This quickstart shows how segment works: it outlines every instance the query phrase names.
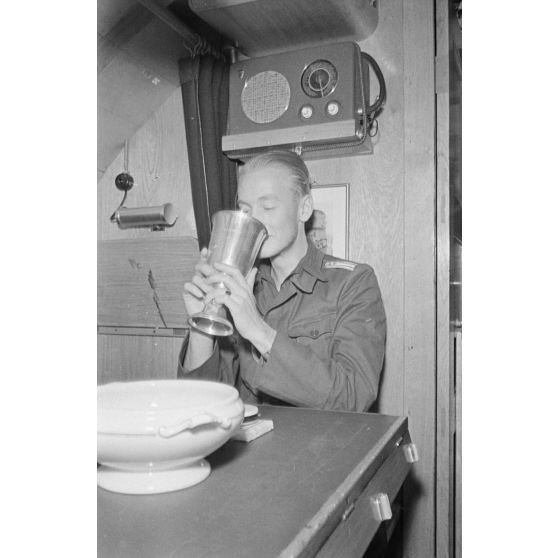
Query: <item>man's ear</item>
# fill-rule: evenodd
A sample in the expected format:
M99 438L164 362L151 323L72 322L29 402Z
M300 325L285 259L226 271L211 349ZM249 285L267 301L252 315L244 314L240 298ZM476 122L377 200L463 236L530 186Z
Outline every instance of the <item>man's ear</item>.
M308 221L312 215L314 208L313 200L312 196L309 194L302 197L299 204L299 219L304 222Z

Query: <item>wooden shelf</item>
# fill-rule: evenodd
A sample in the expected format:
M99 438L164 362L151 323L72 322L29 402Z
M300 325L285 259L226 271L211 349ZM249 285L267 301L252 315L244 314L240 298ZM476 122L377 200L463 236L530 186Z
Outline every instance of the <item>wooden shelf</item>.
M378 23L378 9L375 2L367 3L357 0L347 0L343 2L336 0L322 0L318 3L314 0L190 0L189 5L191 10L203 20L230 40L238 43L239 49L248 56L261 56L287 50L293 50L330 42L357 41L365 39L373 33Z

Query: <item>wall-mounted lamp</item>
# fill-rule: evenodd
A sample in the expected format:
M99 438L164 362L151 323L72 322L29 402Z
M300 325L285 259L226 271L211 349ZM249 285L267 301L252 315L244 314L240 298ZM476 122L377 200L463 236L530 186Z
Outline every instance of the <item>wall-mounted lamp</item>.
M123 206L127 196L128 191L133 187L134 183L133 177L129 174L125 172L118 175L115 180L115 185L119 190L124 192L124 196L120 204L110 218L111 222L116 222L121 229L145 227L150 227L154 231L159 231L163 230L167 227L173 226L177 218L177 212L171 203L167 203L160 206L133 208L127 208Z

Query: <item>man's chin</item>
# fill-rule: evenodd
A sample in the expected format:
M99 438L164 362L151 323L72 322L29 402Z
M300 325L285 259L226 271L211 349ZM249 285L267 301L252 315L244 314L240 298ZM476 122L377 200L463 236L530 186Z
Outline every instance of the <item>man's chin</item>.
M262 247L258 255L259 259L268 259L273 257L277 254L277 250L274 249L273 245L269 245L268 242L269 239L267 239L262 246Z

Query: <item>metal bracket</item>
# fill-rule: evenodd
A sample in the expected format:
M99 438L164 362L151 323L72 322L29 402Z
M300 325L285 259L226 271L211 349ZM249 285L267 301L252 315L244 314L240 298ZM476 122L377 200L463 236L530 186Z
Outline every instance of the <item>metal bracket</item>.
M371 497L370 502L371 502L372 512L374 519L380 522L383 521L388 520L392 518L392 512L388 496L384 493L379 493Z

